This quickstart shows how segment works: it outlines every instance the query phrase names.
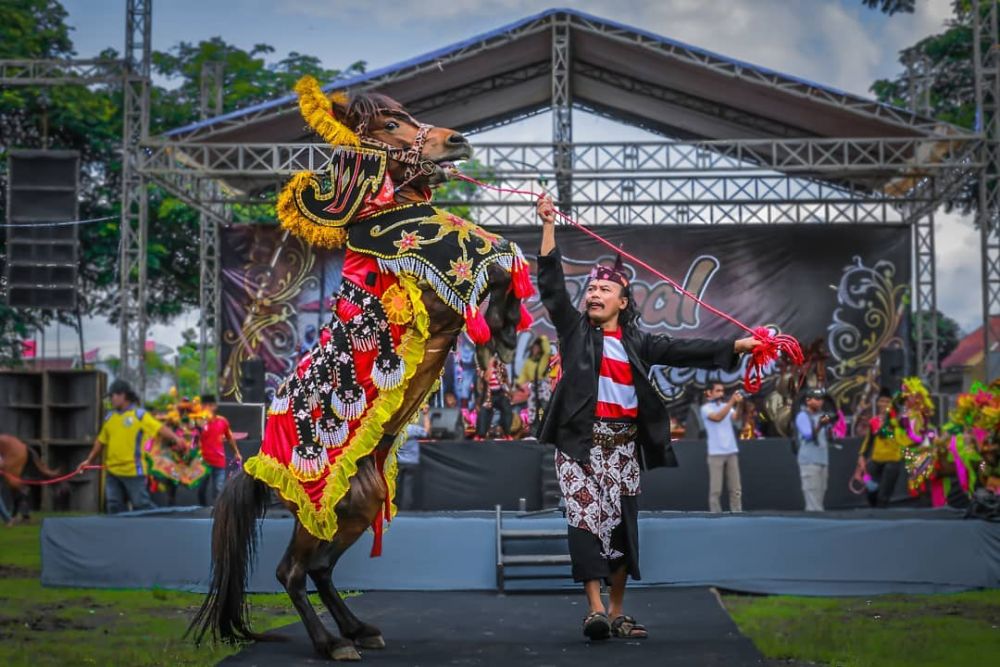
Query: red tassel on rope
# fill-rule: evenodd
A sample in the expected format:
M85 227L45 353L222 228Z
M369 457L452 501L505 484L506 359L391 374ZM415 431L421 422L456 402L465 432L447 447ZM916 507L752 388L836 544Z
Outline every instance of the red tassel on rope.
M464 314L468 336L476 345L482 345L488 342L491 337L491 332L481 310L475 306L466 305Z
M533 323L533 317L522 302L520 306L520 319L516 329L519 332L525 331L529 329Z
M760 390L763 380L764 366L778 359L780 353L784 353L790 362L795 365L802 365L804 358L799 342L792 336L785 334L775 334L765 327L758 327L752 331L753 336L762 343L754 348L751 354L751 359L747 366L744 382L744 387L748 393L755 393Z
M519 257L516 257L513 262L511 271L512 283L512 288L515 296L521 299L526 299L531 297L536 293L531 282L529 267L525 261Z

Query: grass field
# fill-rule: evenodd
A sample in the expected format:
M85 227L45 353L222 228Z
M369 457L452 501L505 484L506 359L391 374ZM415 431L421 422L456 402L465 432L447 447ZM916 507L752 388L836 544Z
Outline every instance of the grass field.
M1000 661L1000 589L950 594L928 595L891 595L866 598L832 598L725 595L724 604L744 634L752 639L759 650L768 658L851 667L912 667L931 666L954 667L994 664Z
M901 667L987 665L1000 661L1000 590L926 596L887 596L868 598L817 598L727 595L722 600L740 628L771 660L853 667ZM53 665L149 666L156 665L212 665L237 649L230 647L196 646L181 637L203 596L171 591L42 588L38 581L40 566L38 519L34 524L0 530L0 665L39 667ZM251 597L255 629L264 630L298 620L285 595L255 595Z
M232 647L204 645L199 647L182 638L188 622L203 599L203 595L162 590L124 590L45 588L40 585L39 523L36 517L35 523L7 529L0 527L0 666L92 665L111 666L212 665L238 649ZM298 620L286 595L251 595L255 629L264 630Z

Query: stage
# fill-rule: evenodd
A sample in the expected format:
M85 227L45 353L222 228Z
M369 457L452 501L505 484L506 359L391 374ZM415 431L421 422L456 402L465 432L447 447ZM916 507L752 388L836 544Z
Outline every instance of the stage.
M482 593L386 592L366 593L347 602L359 618L380 628L388 646L382 650L362 650L363 664L408 667L515 665L579 666L627 664L634 667L697 666L741 667L766 664L752 642L741 634L712 591L705 588L682 588L666 590L654 589L631 591L626 598L626 610L650 630L649 640L610 639L602 642L586 642L580 629L586 610L581 594L564 594L499 596ZM220 664L226 666L282 667L320 664L301 622L266 633L285 637L291 641L255 643ZM321 616L329 629L336 633L336 626L326 612Z
M712 586L741 592L810 595L872 595L888 593L931 593L1000 587L1000 524L963 519L961 510L859 510L809 514L798 512L750 512L734 516L688 512L640 512L641 578L638 587ZM126 588L163 588L205 592L208 583L211 521L206 509L168 510L113 516L46 518L42 525L42 584L51 586ZM383 556L369 559L370 532L339 561L335 580L341 590L386 591L497 591L498 531L494 512L440 512L399 514L385 533ZM278 509L262 521L257 565L248 585L253 592L280 592L274 569L287 544L294 523L286 511ZM566 524L560 515L525 516L504 512L503 529L562 532ZM565 568L552 567L545 570L554 577L517 583L521 588L574 589ZM533 553L565 554L565 541L557 538L530 543ZM511 555L529 547L524 542L509 549Z

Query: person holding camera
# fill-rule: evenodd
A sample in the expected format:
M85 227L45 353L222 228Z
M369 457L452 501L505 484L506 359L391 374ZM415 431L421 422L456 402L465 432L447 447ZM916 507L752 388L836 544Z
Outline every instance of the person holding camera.
M827 395L825 389L816 387L806 391L804 405L795 419L795 437L798 451L797 455L803 494L805 499L805 511L824 511L824 502L828 478L828 449L831 437L830 427L834 421L834 416L822 410Z
M701 414L704 424L707 442L707 458L709 473L709 490L708 503L710 512L717 513L722 512L720 499L723 487L723 477L729 494L729 508L731 512L742 512L741 485L738 458L738 449L734 423L737 406L742 406L743 396L737 389L727 401L723 401L725 389L722 382L714 381L709 383L705 393L706 401L701 407Z

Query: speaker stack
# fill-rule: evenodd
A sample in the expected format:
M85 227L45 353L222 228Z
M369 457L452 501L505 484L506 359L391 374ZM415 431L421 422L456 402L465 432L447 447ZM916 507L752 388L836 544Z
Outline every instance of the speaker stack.
M74 310L77 304L77 274L79 258L78 225L56 225L52 223L78 221L79 153L75 151L33 150L11 150L8 159L8 184L5 275L7 283L6 302L10 307Z

